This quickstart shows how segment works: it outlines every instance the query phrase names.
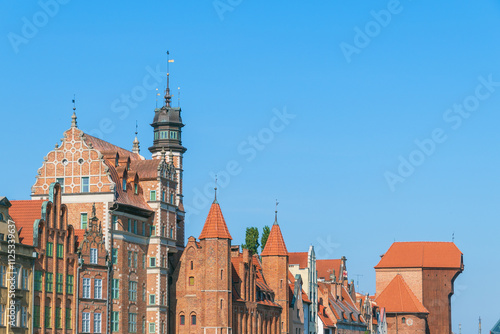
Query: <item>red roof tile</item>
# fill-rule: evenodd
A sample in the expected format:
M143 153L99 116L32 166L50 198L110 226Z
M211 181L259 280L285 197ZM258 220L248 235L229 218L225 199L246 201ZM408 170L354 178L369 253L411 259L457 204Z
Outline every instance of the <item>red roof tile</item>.
M453 242L394 242L387 252L382 258L375 268L453 268L462 269L462 253Z
M101 152L103 155L107 155L111 154L114 156L118 153L121 161L125 157L130 157L131 160L143 160L144 158L139 155L128 150L122 148L100 139L85 133L84 135L87 143L90 142L94 148Z
M289 263L290 265L294 264L298 264L300 269L303 269L307 267L308 263L308 253L306 252L290 252L289 254L288 252L289 258Z
M319 279L323 279L327 281L330 281L330 276L335 270L335 274L338 282L341 274L340 269L342 260L340 259L331 259L327 260L317 260L316 263L316 267Z
M210 238L228 239L233 240L229 232L220 208L218 202L214 201L210 209L202 231L199 237L200 240Z
M381 307L385 307L387 313L429 313L428 311L417 298L406 283L400 274L397 274L394 278L376 299L377 304Z
M287 256L288 252L279 226L276 222L272 227L264 249L261 254L261 256Z
M84 229L76 229L75 227L74 231L74 235L75 233L76 240L78 244L82 242L83 240L84 235L85 231Z
M20 243L28 245L33 246L34 225L34 221L41 218L41 207L44 200L11 200L12 207L8 210L10 215L14 221L17 229L19 233L19 239Z

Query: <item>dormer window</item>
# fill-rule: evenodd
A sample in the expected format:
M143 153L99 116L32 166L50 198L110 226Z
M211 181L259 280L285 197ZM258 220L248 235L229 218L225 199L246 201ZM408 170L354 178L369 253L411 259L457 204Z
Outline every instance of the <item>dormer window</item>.
M119 164L119 155L117 152L115 159L115 166L116 168Z
M127 170L130 170L130 158L128 158L127 163Z
M137 195L138 193L138 183L136 183L138 182L134 183L134 194Z
M126 191L127 187L127 183L125 178L123 178L122 183L122 187L123 191Z

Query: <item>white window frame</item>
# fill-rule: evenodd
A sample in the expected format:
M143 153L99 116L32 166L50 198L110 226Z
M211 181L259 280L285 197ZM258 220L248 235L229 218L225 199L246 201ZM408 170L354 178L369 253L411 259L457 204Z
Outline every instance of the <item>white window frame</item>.
M91 248L90 251L90 264L98 264L98 249L96 248Z
M94 298L97 299L102 299L102 279L94 279Z
M91 279L89 278L83 278L82 281L82 287L83 289L82 294L82 298L91 298L90 293L91 283Z
M94 333L101 333L102 323L102 314L100 313L94 313Z
M90 313L88 312L83 312L82 315L82 333L90 333Z

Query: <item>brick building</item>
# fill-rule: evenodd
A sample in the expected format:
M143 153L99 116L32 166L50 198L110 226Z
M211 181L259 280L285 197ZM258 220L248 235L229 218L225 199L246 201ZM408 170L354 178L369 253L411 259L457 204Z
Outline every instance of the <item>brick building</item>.
M25 334L32 333L33 328L32 324L33 316L33 268L35 259L33 253L34 248L20 243L18 231L9 209L12 205L6 197L0 197L0 334L13 333Z
M410 291L429 313L427 317L428 333L432 334L451 333L451 297L454 291L453 286L455 280L464 268L462 254L453 242L395 242L382 257L379 263L375 266L376 276L376 292L377 298L383 294L385 289L392 288L394 284L407 285Z

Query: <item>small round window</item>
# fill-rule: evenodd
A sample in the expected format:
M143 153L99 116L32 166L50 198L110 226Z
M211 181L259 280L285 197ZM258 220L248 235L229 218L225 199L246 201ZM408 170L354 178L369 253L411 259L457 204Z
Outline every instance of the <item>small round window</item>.
M84 159L83 158L79 158L78 160L78 164L81 165L84 163Z
M67 159L63 159L62 162L62 164L65 166L69 164L67 163L69 163Z

